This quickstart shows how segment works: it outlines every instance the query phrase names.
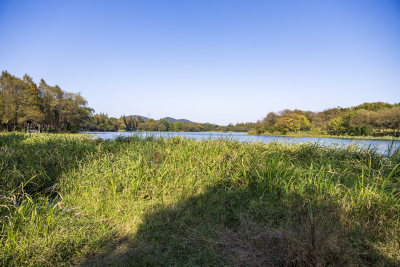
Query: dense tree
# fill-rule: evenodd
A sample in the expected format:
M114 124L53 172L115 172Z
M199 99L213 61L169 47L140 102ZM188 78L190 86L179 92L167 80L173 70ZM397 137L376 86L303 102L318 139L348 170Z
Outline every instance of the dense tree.
M158 124L157 129L159 131L168 131L169 129L169 122L166 120L160 120Z
M29 128L29 124L33 124L33 125L42 123L44 120L44 115L41 110L41 106L40 91L36 84L31 80L33 79L26 74L23 77L23 81L26 85L24 87L25 91L23 94L21 106L22 112L18 122L23 124L27 124Z
M400 126L400 104L392 104L380 102L374 103L365 103L358 106L347 108L338 107L315 113L314 112L297 110L292 111L287 109L276 114L271 112L261 121L256 124L253 130L257 133L270 133L279 132L284 134L286 133L302 131L310 131L320 134L347 135L398 135Z
M119 122L119 129L124 131L127 130L127 120L125 116L124 115L120 117Z
M16 129L18 117L20 101L19 93L20 87L16 83L16 78L4 70L0 78L1 110L1 120L2 124L6 126L8 130L12 129Z
M276 129L277 129L282 133L293 132L297 132L301 130L309 130L311 124L307 118L305 116L295 112L290 112L292 113L286 113L278 118L275 124Z
M344 134L346 131L345 123L343 118L341 117L337 117L333 119L329 122L329 130L331 134L338 135Z
M22 79L16 77L3 70L0 80L0 120L3 127L9 130L13 130L34 128L42 126L42 129L54 131L78 131L90 118L92 111L87 105L87 101L79 94L68 93L63 91L59 86L48 86L45 81L41 80L39 87L34 83L31 77L26 74Z

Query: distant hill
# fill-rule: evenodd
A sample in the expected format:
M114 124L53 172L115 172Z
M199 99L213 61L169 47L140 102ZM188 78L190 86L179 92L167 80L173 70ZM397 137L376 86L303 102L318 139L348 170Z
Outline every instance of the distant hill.
M169 122L170 123L178 122L191 123L195 123L191 121L186 119L177 119L170 117L165 117L160 119L161 120L165 120ZM139 115L130 115L125 117L133 117L131 118L136 119L138 117L140 117L143 121L147 121L151 119L151 118Z
M191 123L195 123L191 121L186 119L177 119L170 117L165 117L160 119L161 120L165 120L169 122L169 123L178 122Z

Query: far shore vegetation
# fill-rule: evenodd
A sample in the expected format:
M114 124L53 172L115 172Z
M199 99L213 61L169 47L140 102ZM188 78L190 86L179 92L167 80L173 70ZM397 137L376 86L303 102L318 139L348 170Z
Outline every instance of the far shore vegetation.
M252 135L268 136L281 137L294 137L301 138L305 137L316 138L330 138L343 139L364 140L381 140L396 141L400 140L400 137L389 135L378 136L364 135L353 136L349 135L340 135L320 134L312 132L294 132L283 134L276 132L271 133L267 132L259 134L249 131L251 132L247 132L247 134Z
M197 123L186 120L177 120L170 118L156 120L139 116L124 115L119 118L110 117L103 113L96 114L88 105L87 101L79 94L70 93L62 90L58 85L50 86L42 79L39 84L35 84L30 76L25 75L20 79L4 70L0 77L0 130L7 131L75 132L84 131L161 131L188 132L209 131L232 132L246 132L250 134L263 135L310 136L333 136L387 138L400 136L400 103L391 104L382 102L366 103L354 107L346 108L337 107L318 112L295 110L285 110L277 113L269 112L264 119L257 122L240 123L223 126L207 123Z

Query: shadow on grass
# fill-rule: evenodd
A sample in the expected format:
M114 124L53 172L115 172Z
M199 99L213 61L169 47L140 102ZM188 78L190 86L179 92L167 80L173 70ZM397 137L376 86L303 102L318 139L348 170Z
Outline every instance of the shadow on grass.
M157 211L146 215L144 221L134 235L116 236L107 240L101 240L102 245L107 244L106 249L100 254L88 256L81 266L324 266L329 265L340 266L353 264L357 266L383 264L387 266L396 265L393 261L383 255L362 239L362 235L343 223L343 213L335 204L324 202L316 204L312 201L296 194L284 196L274 195L263 195L251 188L239 188L221 184L208 189L205 193L191 197L172 206L158 206Z

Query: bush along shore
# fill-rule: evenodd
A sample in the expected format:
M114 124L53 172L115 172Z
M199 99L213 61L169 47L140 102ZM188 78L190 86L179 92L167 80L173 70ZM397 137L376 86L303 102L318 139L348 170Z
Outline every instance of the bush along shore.
M316 144L242 143L220 139L199 141L177 138L132 137L106 141L81 135L9 134L0 134L0 218L1 222L0 245L0 263L5 266L51 266L74 265L86 266L129 265L135 266L186 265L225 266L293 265L300 266L348 265L398 266L400 262L400 151L396 151L391 155L381 155L372 150L361 150L354 148L323 147Z
M301 138L303 137L324 138L332 138L341 139L362 140L381 140L396 141L400 141L400 137L390 136L361 136L339 135L333 135L321 134L310 132L304 132L290 133L284 134L276 133L271 133L267 132L260 134L254 131L250 131L245 134L252 135L268 136L287 137L297 137Z

